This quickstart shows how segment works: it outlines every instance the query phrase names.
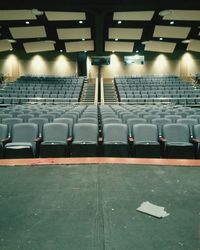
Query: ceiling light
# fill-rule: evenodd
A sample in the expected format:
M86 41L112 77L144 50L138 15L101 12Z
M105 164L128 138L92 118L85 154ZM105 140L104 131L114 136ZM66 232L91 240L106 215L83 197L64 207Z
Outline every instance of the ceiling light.
M116 22L119 24L120 24L123 22L121 21Z
M39 9L32 9L31 11L34 15L39 16L43 15L45 13L42 11L37 10Z
M82 38L82 41L85 41L85 38Z
M7 39L8 42L12 43L16 43L18 41L11 39Z
M87 50L83 51L86 53L87 53Z
M81 20L80 19L79 24L82 24L84 22Z
M139 50L136 50L136 53L139 53Z
M173 13L173 10L162 10L164 11L160 11L159 14L159 15L163 17L169 15Z
M115 51L112 51L112 53L115 53Z
M183 44L187 44L190 43L191 40L187 39L188 40L183 40L182 42Z
M63 52L63 50L60 50L60 52Z
M118 38L115 38L115 41L118 41Z
M30 22L28 21L25 22L26 24L30 24Z
M174 23L174 21L171 21L170 24L173 25Z
M14 50L12 49L11 47L10 51Z
M164 39L161 37L158 39L162 41Z

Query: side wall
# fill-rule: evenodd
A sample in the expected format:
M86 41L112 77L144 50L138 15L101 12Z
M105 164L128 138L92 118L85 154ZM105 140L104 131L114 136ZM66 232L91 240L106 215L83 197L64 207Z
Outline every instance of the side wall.
M200 72L200 53L190 53L188 52L184 54L174 55L160 54L154 53L145 55L145 65L137 65L131 64L126 66L123 61L123 55L113 54L111 56L111 64L108 66L102 66L102 75L104 78L111 79L115 76L120 75L149 74L174 74L178 75L182 77L189 77L193 76L198 72ZM21 55L9 54L4 56L0 57L0 71L9 79L15 79L21 75L27 74L40 75L56 75L61 76L72 75L77 74L77 59L76 55L65 55L63 54L46 56L40 55L31 55L27 56ZM87 76L90 78L95 78L98 73L98 67L91 65L91 58L89 55L87 58Z

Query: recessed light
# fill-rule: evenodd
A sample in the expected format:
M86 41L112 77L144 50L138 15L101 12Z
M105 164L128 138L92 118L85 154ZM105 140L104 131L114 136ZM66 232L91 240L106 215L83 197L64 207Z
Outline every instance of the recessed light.
M174 21L170 21L170 24L173 25L174 23Z
M85 41L85 38L82 38L82 41Z
M112 51L112 53L115 53L115 51Z
M123 22L119 20L117 23L120 24Z
M84 22L81 20L80 19L79 24L82 24Z
M192 40L183 40L182 43L185 44L191 43L189 42Z
M25 22L26 24L30 24L30 22L28 21Z
M87 53L87 50L83 51L86 53Z
M161 37L158 39L162 41L164 39Z
M139 50L136 50L136 53L139 53Z
M118 38L115 38L115 41L118 41Z
M10 51L14 50L12 49L11 47Z
M63 52L63 50L60 50L60 52Z

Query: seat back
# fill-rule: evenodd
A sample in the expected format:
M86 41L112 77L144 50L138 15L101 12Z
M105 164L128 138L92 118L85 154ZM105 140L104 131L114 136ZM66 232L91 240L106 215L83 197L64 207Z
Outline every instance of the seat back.
M28 142L33 143L36 137L37 139L38 135L38 125L33 123L17 123L19 124L14 124L12 128L12 142Z
M8 137L8 125L4 124L0 124L0 140L1 140Z
M132 134L134 138L134 142L157 142L158 140L158 130L157 125L153 124L134 124L132 128Z
M128 129L126 124L122 124L118 123L118 124L113 123L111 124L105 124L103 127L103 142L106 143L122 143L127 144L128 140Z
M61 123L55 122L53 123L48 123L44 124L43 129L43 141L46 142L52 142L61 141L66 142L68 137L68 124Z
M98 122L97 118L91 117L86 117L88 118L84 117L86 118L80 118L78 119L78 123L89 123L98 124Z
M194 138L199 139L200 139L200 124L196 124L198 125L194 125L193 130L193 134Z
M97 124L87 123L78 123L74 125L73 132L73 142L86 142L97 143L98 141L98 126Z
M42 137L43 129L43 125L46 123L48 123L48 119L46 118L38 117L36 118L37 117L28 119L29 124L30 123L34 123L38 125L39 131L39 136Z
M9 136L11 136L12 130L12 128L14 124L23 123L23 119L19 118L6 118L2 119L2 124L7 124L8 126L8 132Z
M59 117L61 118L56 118L52 121L58 123L63 123L68 125L68 130L69 136L72 136L73 128L73 119L71 118L67 118Z
M188 125L184 124L180 124L176 123L177 124L167 124L163 125L163 135L167 142L189 142L190 140L190 133Z
M132 136L132 129L133 125L138 124L143 124L147 123L146 119L142 118L130 118L132 119L128 119L127 122L129 134L129 136Z

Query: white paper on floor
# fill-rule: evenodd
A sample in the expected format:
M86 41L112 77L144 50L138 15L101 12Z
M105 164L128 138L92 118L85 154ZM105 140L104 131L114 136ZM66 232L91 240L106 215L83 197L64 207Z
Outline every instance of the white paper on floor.
M147 201L145 202L144 202L136 209L137 211L145 213L153 216L158 218L162 218L166 217L170 214L163 210L166 208L159 206L155 205Z

